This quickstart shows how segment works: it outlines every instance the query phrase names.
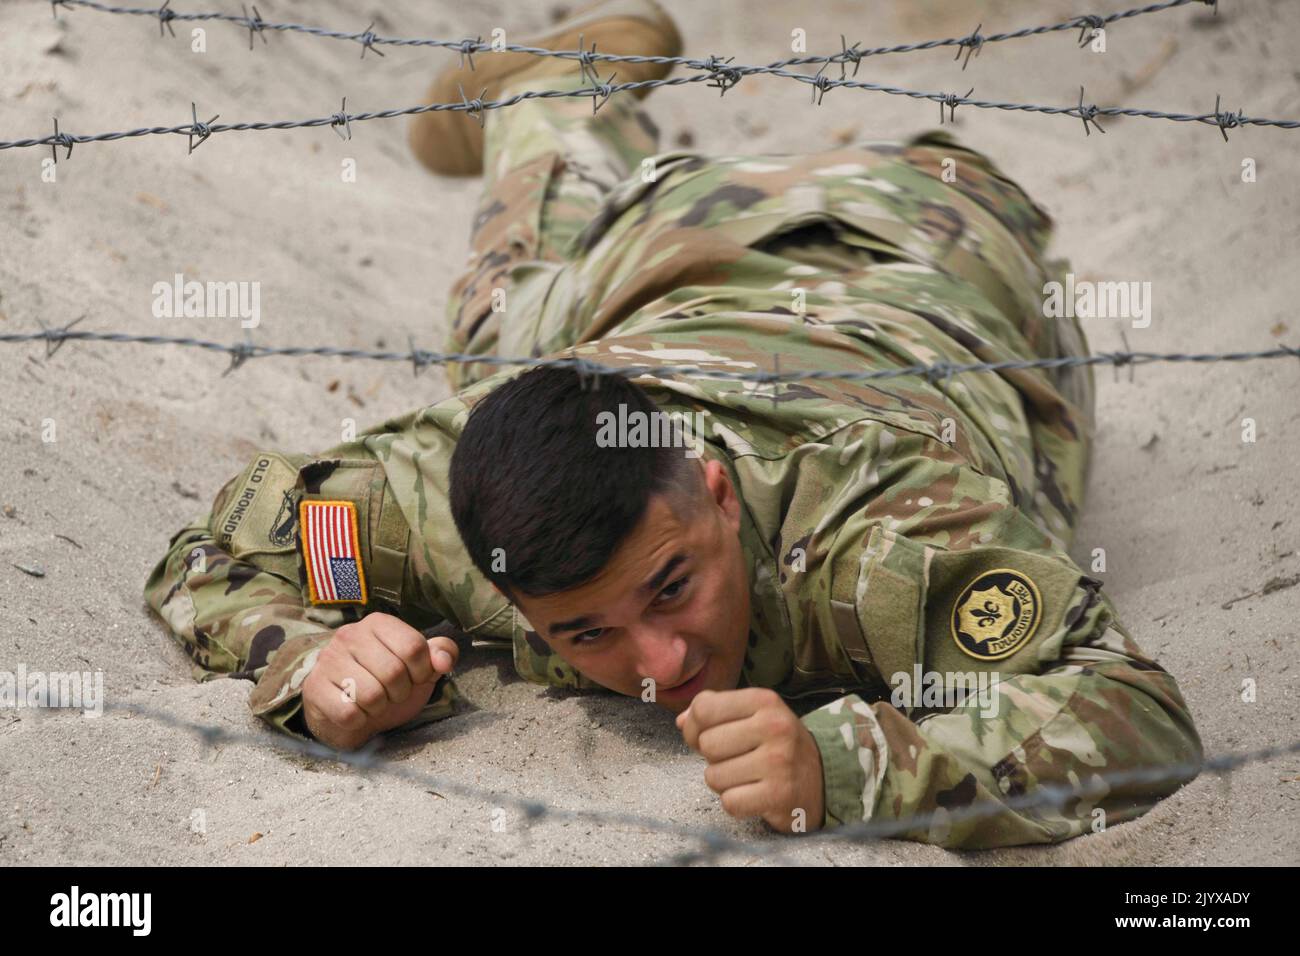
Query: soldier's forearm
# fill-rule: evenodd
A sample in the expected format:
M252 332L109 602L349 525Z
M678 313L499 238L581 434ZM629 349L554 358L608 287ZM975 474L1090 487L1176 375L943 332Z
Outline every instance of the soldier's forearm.
M1173 678L1163 670L1103 647L1083 646L1072 661L1043 674L1020 674L998 684L996 716L987 716L979 706L962 707L914 722L886 702L869 704L853 694L804 717L823 753L827 827L859 823L918 820L915 826L904 822L890 835L957 848L977 848L1056 841L1141 815L1156 801L1194 777L1201 758L1200 740ZM1156 781L1124 780L1107 784L1098 795L1032 807L1019 806L1046 785L1063 786L1148 769L1169 771Z
M195 679L238 677L256 681L249 703L254 713L285 732L300 735L300 687L314 660L313 652L326 643L346 615L334 609L305 607L300 588L282 577L234 557L219 546L203 520L196 520L176 534L150 575L144 590L147 603L164 621L173 637L192 660Z

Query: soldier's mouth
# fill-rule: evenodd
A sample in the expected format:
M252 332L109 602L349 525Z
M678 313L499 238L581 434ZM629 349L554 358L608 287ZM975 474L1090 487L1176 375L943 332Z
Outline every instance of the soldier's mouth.
M660 688L659 693L674 700L685 699L693 696L704 688L705 681L704 677L708 666L707 661L692 677L683 682L668 688Z

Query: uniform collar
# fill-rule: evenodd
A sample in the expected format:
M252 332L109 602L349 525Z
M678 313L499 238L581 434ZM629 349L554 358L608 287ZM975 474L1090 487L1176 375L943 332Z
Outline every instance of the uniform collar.
M776 560L758 529L744 500L735 470L727 454L706 445L706 456L712 454L727 469L741 506L740 542L745 562L750 594L750 621L746 652L741 678L741 686L775 688L786 679L793 667L792 629L789 622L787 608L780 587Z

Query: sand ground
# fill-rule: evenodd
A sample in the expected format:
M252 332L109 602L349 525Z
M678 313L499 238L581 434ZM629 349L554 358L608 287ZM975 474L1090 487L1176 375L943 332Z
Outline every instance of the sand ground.
M334 359L257 359L223 378L224 356L167 346L70 343L48 358L40 344L0 345L0 659L6 669L103 671L105 695L253 737L216 747L140 716L0 711L0 857L26 864L637 863L664 859L693 844L640 826L543 821L529 830L516 810L493 817L494 802L282 754L246 707L248 682L193 683L184 656L142 604L141 585L169 539L260 446L312 451L335 443L341 418L373 423L448 394L439 371ZM261 281L260 342L439 348L443 300L464 259L477 182L432 178L407 153L403 119L357 123L347 144L328 129L218 134L187 157L184 136L78 145L49 184L40 175L47 148L0 151L0 331L26 331L87 315L81 327L239 341L236 319L154 319L152 284L173 277ZM1300 502L1293 489L1300 458L1300 362L1279 361L1098 371L1100 432L1087 512L1075 556L1107 551L1105 581L1138 641L1179 678L1210 754L1282 744L1298 738L1297 586L1227 602L1300 574ZM963 109L953 127L964 141L989 154L1058 220L1057 248L1083 278L1151 281L1155 308L1151 327L1126 331L1135 350L1221 352L1299 343L1300 132L1258 128L1232 130L1135 118L1104 121L1106 133L1085 136L1078 119ZM572 809L607 809L714 828L808 864L1294 864L1300 861L1300 756L1249 765L1224 778L1204 775L1138 821L1052 847L965 854L899 841L858 848L785 839L725 816L666 712L647 722L645 707L608 694L552 694L514 678L504 658L477 651L458 668L473 710L386 744L401 766ZM0 5L0 125L5 139L44 135L56 114L64 131L91 132L188 122L191 104L228 122L328 116L346 94L350 111L416 105L431 74L455 54L408 47L361 59L356 44L278 33L252 51L238 27L212 23L205 55L190 52L188 27L160 40L156 21L73 9L53 20L46 2ZM1072 32L987 46L963 74L950 49L868 59L858 78L995 99L1069 105L1086 84L1088 101L1199 113L1223 104L1259 117L1300 118L1300 5L1279 0L1240 0L1214 16L1198 5L1113 26L1104 55L1078 49ZM838 51L841 32L869 46L1053 22L1080 12L1075 2L958 2L666 3L681 24L688 54L763 64L788 55L792 29L805 28L812 52ZM752 76L722 98L698 86L658 89L646 102L668 149L681 142L722 153L808 151L859 138L894 139L938 125L934 103L856 91L831 91L816 109L805 85ZM389 35L463 37L505 26L512 41L549 22L548 4L279 2L259 6L264 17ZM1098 319L1087 327L1095 350L1121 349L1120 322ZM341 183L342 158L356 158L358 183ZM1256 161L1257 183L1241 182L1243 159ZM1255 419L1258 441L1242 442L1242 419ZM1257 700L1242 701L1244 679L1256 681ZM185 4L238 13L236 3Z

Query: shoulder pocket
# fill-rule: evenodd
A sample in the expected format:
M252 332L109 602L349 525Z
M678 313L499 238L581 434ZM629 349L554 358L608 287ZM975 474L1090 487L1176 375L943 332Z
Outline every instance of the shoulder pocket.
M989 547L952 551L922 545L878 526L872 529L857 576L843 575L857 584L852 599L866 649L887 685L897 673L912 675L918 662L923 670L943 674L975 672L1021 673L1041 671L1043 665L1059 658L1068 626L1067 611L1076 605L1080 587L1096 590L1101 584L1083 574L1068 560L1013 548Z
M393 495L381 463L371 459L322 458L260 451L231 487L213 528L220 546L232 555L300 586L306 603L363 603L313 600L303 539L302 506L304 502L341 502L355 511L358 585L364 580L367 604L379 599L400 607L407 552L409 528ZM330 558L326 553L315 559L318 567ZM350 522L343 534L351 536Z
M1063 639L1068 628L1067 611L1075 604L1081 585L1095 589L1100 583L1084 576L1070 560L1013 548L991 547L956 551L936 550L930 562L927 590L925 634L925 665L928 670L946 672L986 671L1010 674L1037 673L1061 656Z

